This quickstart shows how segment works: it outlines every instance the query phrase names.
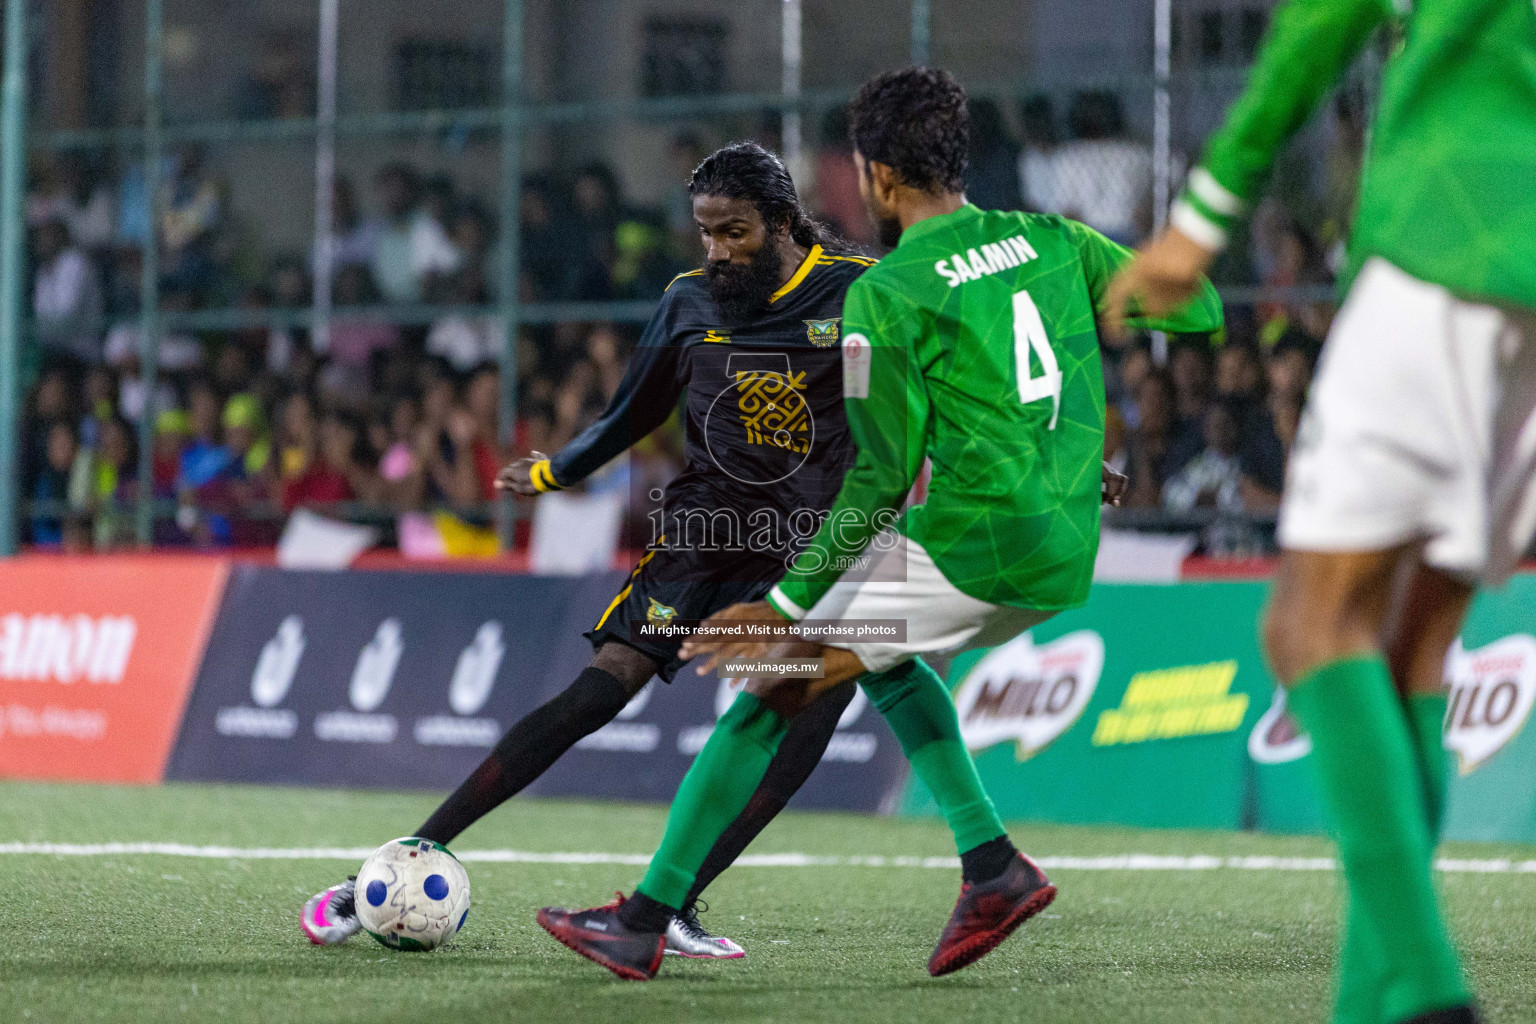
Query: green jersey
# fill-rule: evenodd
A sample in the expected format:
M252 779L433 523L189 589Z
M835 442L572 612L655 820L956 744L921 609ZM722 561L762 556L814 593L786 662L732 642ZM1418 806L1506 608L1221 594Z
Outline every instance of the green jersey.
M1403 17L1404 40L1385 68L1350 247L1353 268L1378 255L1410 274L1463 295L1536 309L1536 7L1531 0L1292 0L1278 9L1245 90L1212 140L1174 210L1173 223L1205 245L1219 249L1229 224L1260 193L1279 147L1294 133L1378 25L1397 15Z
M892 525L926 549L948 581L966 594L990 603L1042 609L1070 608L1086 600L1098 543L1105 405L1096 320L1108 283L1132 253L1080 223L1055 216L984 211L969 205L906 229L897 248L850 286L844 305L844 400L858 455L825 522L768 600L790 618L802 618L883 527ZM1136 326L1182 332L1214 331L1222 325L1220 302L1210 283L1188 308L1166 319L1132 318ZM897 515L927 456L933 471L926 502Z

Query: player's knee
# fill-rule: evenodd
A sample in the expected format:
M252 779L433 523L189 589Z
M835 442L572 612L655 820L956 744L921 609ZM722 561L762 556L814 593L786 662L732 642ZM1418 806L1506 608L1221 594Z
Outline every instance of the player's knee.
M627 695L631 697L638 693L657 672L659 665L655 658L623 643L610 642L597 649L590 667L603 671L618 680Z
M1282 685L1292 685L1314 669L1371 646L1372 638L1357 610L1325 593L1308 592L1281 584L1277 587L1264 611L1261 621L1261 639L1270 666Z
M1299 653L1293 639L1299 634L1293 608L1275 598L1271 598L1263 612L1260 629L1262 645L1271 669L1282 683L1288 685L1294 680L1294 669Z

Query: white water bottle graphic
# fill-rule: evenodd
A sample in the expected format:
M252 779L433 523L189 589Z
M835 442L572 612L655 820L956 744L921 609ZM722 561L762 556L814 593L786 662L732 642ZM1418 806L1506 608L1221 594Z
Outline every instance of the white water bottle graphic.
M279 625L275 634L263 647L252 678L251 689L252 700L259 707L270 708L280 703L290 689L306 645L302 619L297 615L288 615Z
M498 621L487 621L480 626L472 641L459 655L450 685L448 698L451 709L458 715L469 716L479 712L490 696L506 650L503 641L503 627Z
M360 654L350 681L349 696L353 707L360 712L370 712L376 709L386 697L403 652L401 621L392 617L382 621L373 637Z

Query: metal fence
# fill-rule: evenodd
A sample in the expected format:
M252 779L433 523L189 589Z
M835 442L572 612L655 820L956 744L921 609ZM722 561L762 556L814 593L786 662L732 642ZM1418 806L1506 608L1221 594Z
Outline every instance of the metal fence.
M306 328L322 352L332 324L360 320L423 325L445 316L494 317L503 325L498 423L503 446L511 445L517 420L519 329L532 325L644 321L653 305L648 296L626 301L522 300L523 185L529 164L587 147L581 135L623 126L625 134L653 136L669 127L718 123L726 136L766 125L799 180L806 180L820 151L818 126L848 99L853 85L806 61L808 50L839 16L832 6L793 0L759 0L778 22L774 51L752 53L759 63L778 66L773 88L709 91L709 74L675 89L663 82L652 94L575 99L531 95L526 36L551 16L519 0L485 0L487 12L500 5L499 51L492 67L484 50L462 56L464 86L452 107L422 107L422 99L399 95L383 109L351 109L337 87L348 59L348 34L374 31L361 7L343 11L339 0L314 0L313 103L298 113L230 120L200 116L196 109L167 111L164 57L183 52L184 40L166 31L166 0L142 0L142 89L133 121L67 129L28 119L29 16L43 5L7 2L0 217L0 552L13 552L18 538L19 397L29 356L51 335L104 331L124 323L120 314L43 325L29 315L24 298L26 154L109 154L119 167L141 167L151 243L141 247L136 322L140 379L151 383L138 422L138 481L152 481L161 338L175 332L230 332L248 328ZM492 189L499 242L493 253L493 302L425 301L354 304L335 292L330 272L316 273L308 303L251 308L237 304L192 310L163 308L165 184L161 178L171 148L191 144L271 155L278 175L312 175L313 253L333 252L337 169L373 147L408 145L428 139L438 148L474 153ZM1052 141L1031 135L1030 109L1064 109L1073 97L1095 93L1117 97L1127 117L1120 134L1135 142L1075 164L1057 157L1057 188L1093 197L1106 191L1094 176L1103 167L1122 178L1144 172L1150 179L1150 217L1125 238L1126 242L1161 224L1188 157L1242 81L1242 62L1257 41L1243 8L1227 10L1213 45L1204 8L1172 0L1132 3L1149 32L1128 49L1138 56L1114 72L1040 59L1027 75L997 75L997 61L966 75L967 51L981 46L977 39L943 42L958 4L900 1L866 6L888 40L874 60L957 63L973 96L1016 111L1025 138L1015 160ZM1253 274L1237 270L1223 295L1233 307L1325 300L1331 293L1325 285L1304 281L1258 284ZM157 518L175 513L141 485L133 517L139 544L151 543ZM493 507L503 544L510 542L517 510L509 499ZM367 517L381 511L350 506L347 511ZM1316 172L1316 143L1304 165ZM428 84L422 96L444 96ZM660 52L669 45L660 24Z

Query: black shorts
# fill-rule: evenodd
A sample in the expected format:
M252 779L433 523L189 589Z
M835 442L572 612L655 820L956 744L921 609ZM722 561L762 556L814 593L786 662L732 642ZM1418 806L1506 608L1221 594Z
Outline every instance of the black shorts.
M593 629L584 633L596 649L609 642L620 642L658 660L658 674L669 684L683 663L677 656L685 637L646 636L644 627L702 620L733 604L761 600L784 573L784 561L769 558L721 556L721 552L659 549L651 550L639 561L625 586L615 596Z

